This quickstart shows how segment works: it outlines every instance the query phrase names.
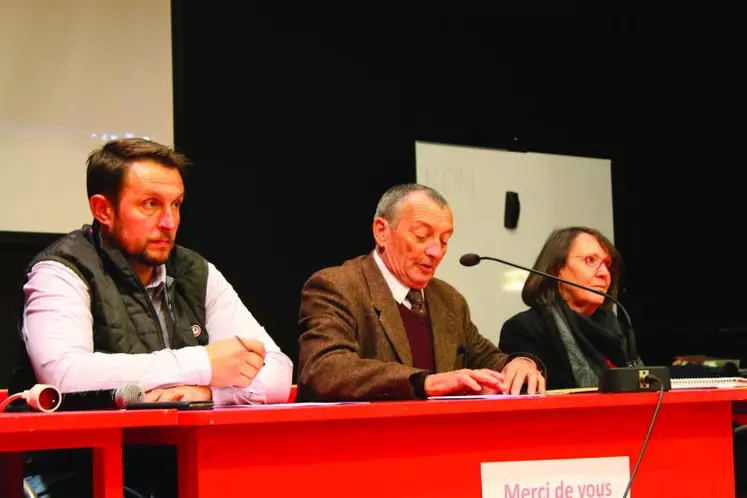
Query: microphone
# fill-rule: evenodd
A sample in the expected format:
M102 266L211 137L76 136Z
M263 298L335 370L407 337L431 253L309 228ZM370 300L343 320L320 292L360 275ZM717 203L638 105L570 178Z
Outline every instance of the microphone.
M82 411L89 410L122 409L131 404L144 401L144 392L142 388L135 384L127 383L116 389L63 393L59 405L59 411Z
M652 388L649 375L657 377L664 386L665 391L671 389L671 383L669 369L663 366L641 367L638 363L635 341L635 337L630 316L625 308L616 298L609 294L535 269L526 267L494 257L481 256L472 253L468 253L461 256L459 260L460 264L467 267L475 266L483 260L494 261L535 274L603 296L615 303L622 312L627 323L626 332L627 352L626 350L627 367L614 368L604 371L600 379L599 392L633 392L659 390Z
M482 257L476 254L468 253L460 257L459 262L464 266L469 267L477 265L482 260L487 260L499 262L516 268L577 287L607 298L616 304L623 313L627 323L627 350L626 354L627 360L627 366L632 367L638 366L637 354L635 344L635 338L632 327L632 321L627 311L618 300L611 295L606 293L544 272L492 257Z

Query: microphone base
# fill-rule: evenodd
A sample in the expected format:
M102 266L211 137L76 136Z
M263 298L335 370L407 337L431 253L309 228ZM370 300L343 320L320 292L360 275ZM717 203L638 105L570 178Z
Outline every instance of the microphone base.
M600 380L598 392L605 393L622 393L645 392L659 391L660 387L659 383L655 381L651 382L647 380L647 376L652 375L656 377L662 382L665 391L671 390L671 381L669 369L664 366L648 366L644 367L623 367L610 369L604 372Z

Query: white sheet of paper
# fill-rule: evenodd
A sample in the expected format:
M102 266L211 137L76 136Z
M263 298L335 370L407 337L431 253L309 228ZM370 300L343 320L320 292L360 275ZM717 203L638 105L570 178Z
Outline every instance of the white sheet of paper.
M539 397L544 397L544 394L520 394L516 395L508 394L490 394L488 395L460 395L432 396L427 398L430 400L472 400L487 399L491 400L496 399L509 399L516 398Z
M330 406L348 405L355 404L359 405L370 404L370 402L310 402L306 403L295 403L273 404L268 404L264 405L260 404L248 405L223 405L213 407L217 409L289 409L309 407Z

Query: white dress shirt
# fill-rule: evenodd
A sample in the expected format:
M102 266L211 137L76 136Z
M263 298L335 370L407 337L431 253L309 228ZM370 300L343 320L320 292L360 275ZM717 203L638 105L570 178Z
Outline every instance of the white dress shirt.
M187 385L208 386L213 375L206 350L202 346L187 347L176 350L166 349L147 354L110 354L93 351L93 321L89 291L86 283L66 265L53 261L43 261L34 265L23 288L25 296L22 331L27 350L38 381L56 386L63 392L115 389L128 382L135 383L147 391L157 388ZM211 343L239 336L260 341L266 349L265 364L248 388L212 387L213 398L215 405L262 403L284 403L287 399L291 388L293 366L291 361L281 350L243 304L236 292L214 265L208 262L206 301L206 327ZM162 320L161 296L166 277L164 267L159 267L147 289Z
M412 309L412 304L406 298L410 290L410 288L406 286L397 279L385 264L376 250L373 250L373 257L375 261L390 289L395 300L398 304L402 304L409 309Z

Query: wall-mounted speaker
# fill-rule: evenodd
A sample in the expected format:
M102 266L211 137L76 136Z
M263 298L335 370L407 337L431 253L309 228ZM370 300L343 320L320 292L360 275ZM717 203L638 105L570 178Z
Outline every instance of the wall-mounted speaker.
M520 213L520 204L518 192L507 191L505 200L504 223L504 227L508 229L514 229L517 227Z

